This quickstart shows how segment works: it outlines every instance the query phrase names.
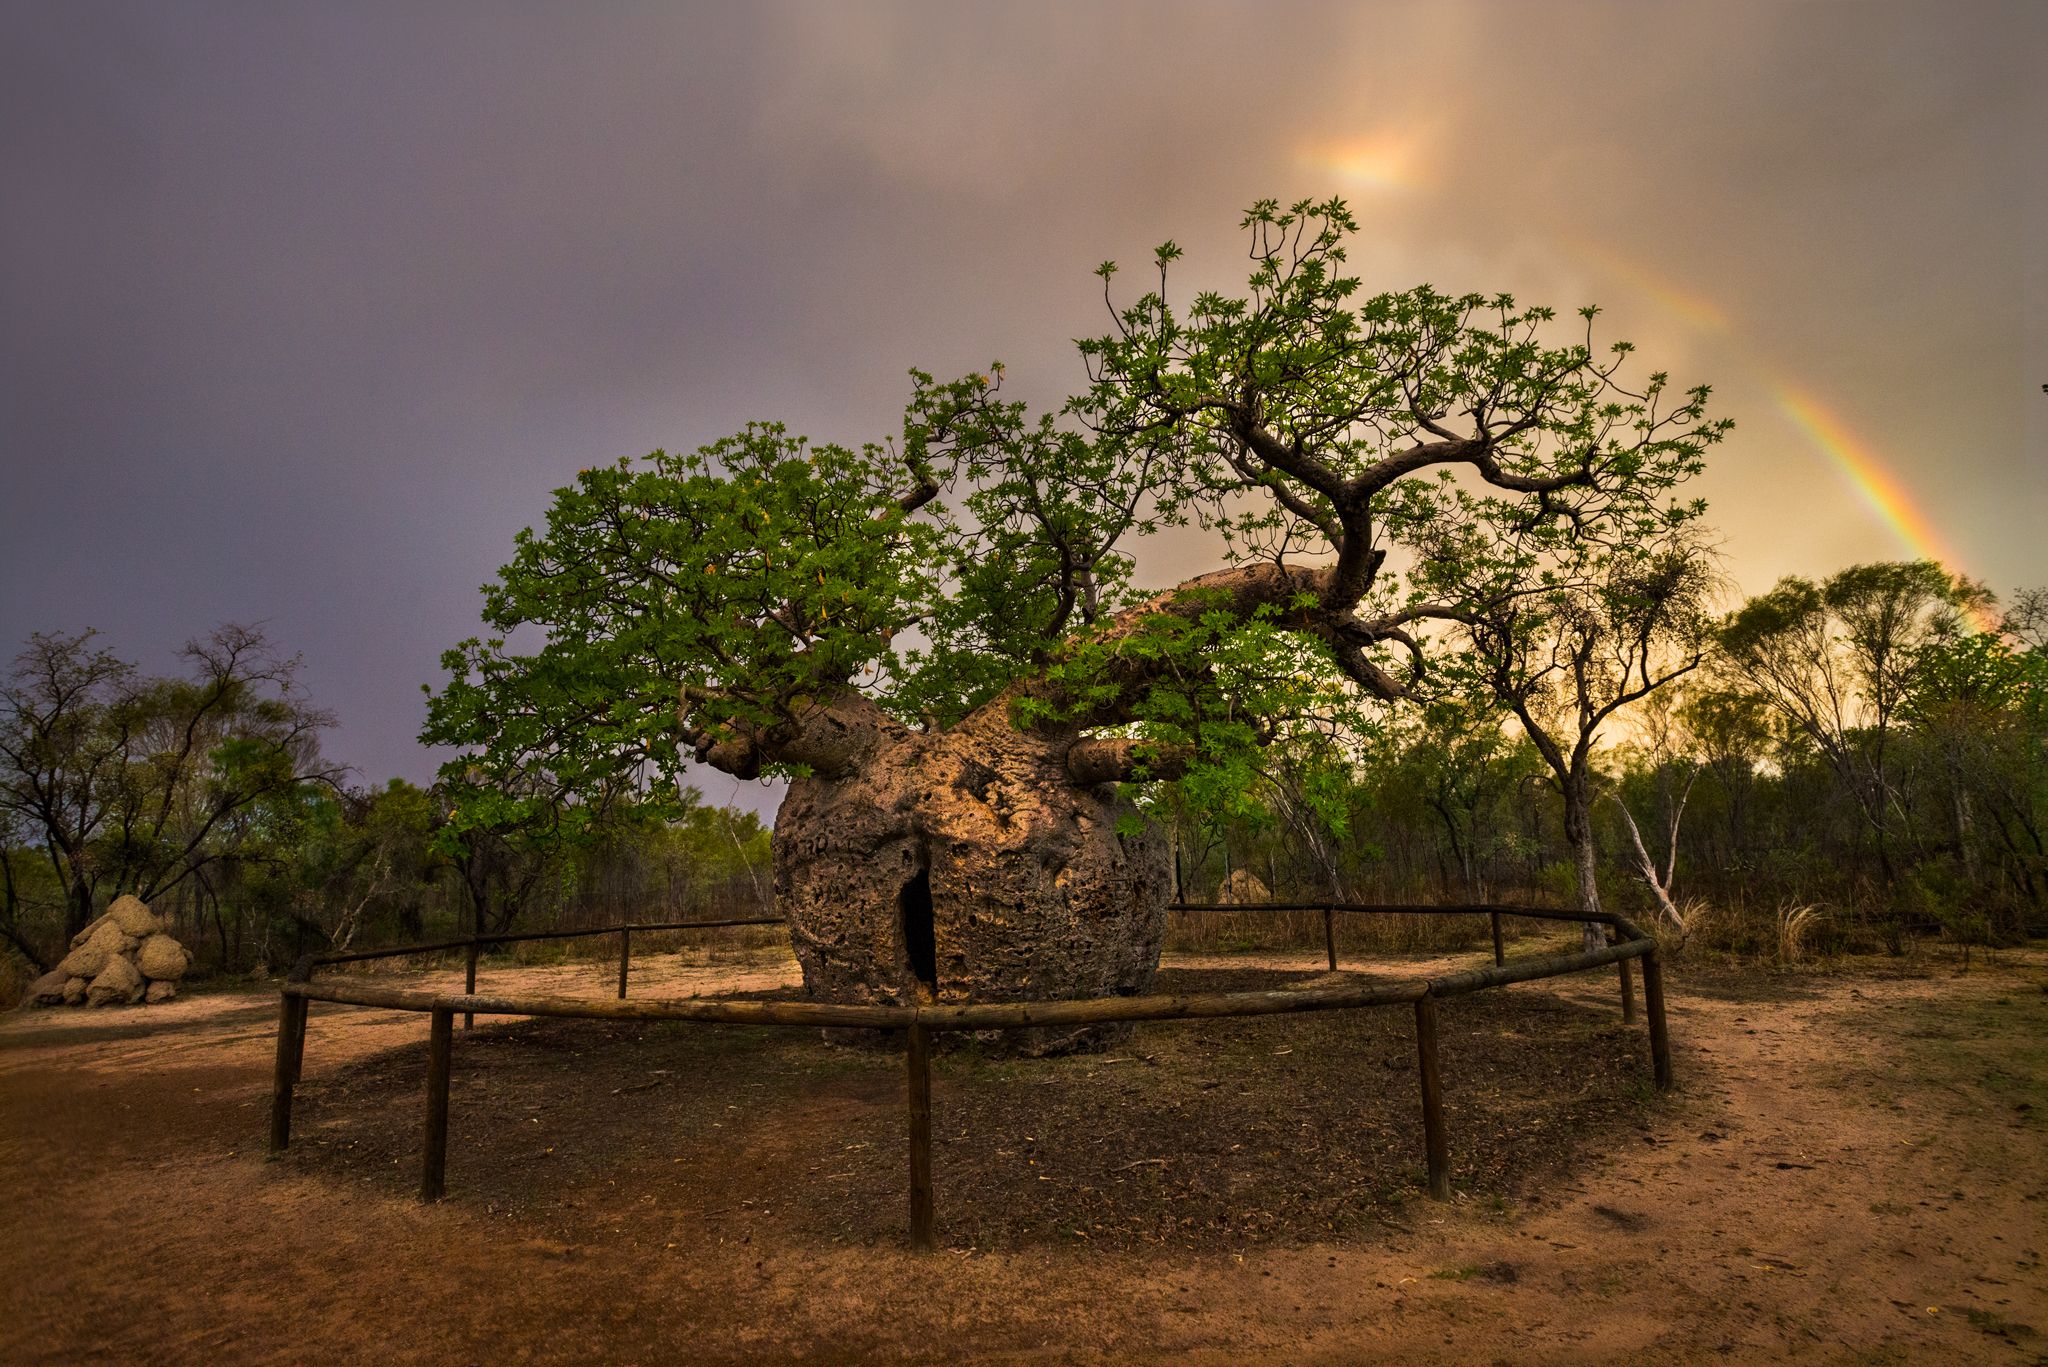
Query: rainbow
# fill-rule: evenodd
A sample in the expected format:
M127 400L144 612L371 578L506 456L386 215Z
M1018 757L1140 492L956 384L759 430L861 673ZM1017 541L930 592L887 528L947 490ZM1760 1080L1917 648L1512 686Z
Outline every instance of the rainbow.
M1582 257L1687 323L1703 331L1725 334L1731 329L1726 313L1709 299L1652 272L1637 263L1584 239L1567 237L1565 241Z
M1953 573L1959 561L1933 524L1915 504L1872 449L1811 393L1780 381L1771 386L1776 403L1793 424L1833 461L1839 470L1866 503L1916 557L1938 562ZM1981 609L1973 609L1969 615L1981 631L1996 632L1997 620Z
M1954 574L1961 567L1960 559L1875 449L1811 392L1787 381L1766 379L1776 406L1795 429L1825 455L1871 510L1915 557L1936 561ZM1639 264L1587 241L1567 239L1579 254L1676 317L1702 331L1727 337L1732 331L1727 315L1709 300L1650 271ZM1982 610L1972 610L1969 618L1983 631L1996 631L1996 619ZM1763 369L1752 357L1750 365Z
M1801 432L1826 453L1867 504L1915 555L1949 564L1955 561L1928 518L1915 506L1872 449L1841 420L1809 392L1781 382L1772 386L1774 398L1782 411Z

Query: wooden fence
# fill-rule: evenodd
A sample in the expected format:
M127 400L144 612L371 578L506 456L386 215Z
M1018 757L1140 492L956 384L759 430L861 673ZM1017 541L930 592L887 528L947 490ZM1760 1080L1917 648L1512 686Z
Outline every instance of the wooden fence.
M1640 959L1655 1085L1663 1091L1673 1084L1660 961L1656 941L1622 917L1505 905L1421 906L1336 903L1175 904L1171 911L1322 911L1327 963L1337 970L1334 922L1337 914L1487 914L1492 926L1495 965L1433 977L1329 983L1305 988L996 1003L880 1005L700 998L627 1000L633 932L692 930L783 923L777 918L625 924L599 928L498 935L302 958L281 991L268 1151L279 1155L289 1145L294 1088L301 1075L310 1003L315 1001L425 1013L430 1020L420 1198L430 1202L444 1196L453 1020L460 1012L468 1026L477 1014L610 1020L659 1020L901 1030L904 1036L907 1085L910 1231L913 1247L925 1251L936 1244L931 1162L931 1035L935 1032L1178 1020L1409 1005L1413 1011L1429 1195L1449 1199L1449 1143L1444 1121L1437 1038L1438 1001L1516 983L1618 966L1624 1022L1636 1015L1629 963ZM484 945L611 934L621 935L617 999L479 994L475 991L477 956ZM465 991L459 995L313 977L322 966L465 949L468 963ZM1500 926L1505 916L1605 925L1610 943L1593 949L1507 961Z

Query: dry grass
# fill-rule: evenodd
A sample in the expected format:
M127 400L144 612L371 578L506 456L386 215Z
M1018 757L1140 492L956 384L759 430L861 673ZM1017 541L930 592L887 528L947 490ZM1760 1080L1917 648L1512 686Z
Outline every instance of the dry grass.
M1787 905L1780 908L1777 915L1778 930L1777 959L1780 965L1789 966L1799 963L1804 955L1806 938L1820 912L1818 907L1811 905Z
M1907 932L1895 918L1852 908L1786 900L1771 904L1688 902L1684 935L1668 946L1696 958L1778 968L1831 964L1846 957L1862 955L1912 956L1924 942L1922 936Z
M1163 946L1169 951L1194 954L1250 952L1314 951L1324 946L1324 916L1318 911L1271 911L1249 908L1239 911L1170 912ZM1485 916L1417 913L1372 914L1338 912L1336 923L1339 954L1446 953L1476 949L1490 943L1490 924ZM1536 931L1532 924L1508 919L1503 932L1509 941Z
M788 932L776 924L689 931L634 932L632 948L634 957L681 954L688 962L704 962L768 949L787 948ZM617 960L620 951L618 934L597 934L570 939L517 942L502 949L515 964L542 965L591 960Z

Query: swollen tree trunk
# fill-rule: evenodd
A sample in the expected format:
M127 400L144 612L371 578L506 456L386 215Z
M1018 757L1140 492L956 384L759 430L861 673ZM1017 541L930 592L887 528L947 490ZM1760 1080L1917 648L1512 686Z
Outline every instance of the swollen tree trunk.
M1186 760L1124 737L1087 732L1124 726L1154 681L1180 666L1157 650L1121 648L1168 616L1194 622L1220 612L1245 620L1263 611L1356 657L1366 680L1378 678L1352 638L1373 628L1348 618L1350 600L1328 607L1333 571L1261 562L1205 575L1121 613L1089 638L1102 660L1081 696L1070 695L1055 672L1021 679L950 729L914 732L846 684L831 685L781 708L772 724L696 725L695 708L719 701L714 691L684 689L682 727L699 760L739 777L752 777L770 762L804 767L778 812L774 834L774 888L810 993L819 1000L882 1003L1040 1000L1142 993L1153 978L1175 878L1166 838L1115 796L1121 780L1175 778ZM1004 1032L999 1044L1037 1054L1104 1045L1129 1033L1128 1025Z
M1154 975L1174 878L1166 840L1154 826L1120 834L1135 815L1117 801L1113 782L1078 780L1069 768L1077 737L1016 729L995 703L947 731L915 733L851 694L832 705L859 743L832 773L795 780L778 814L774 833L774 885L809 992L819 1000L888 1003L1035 1000L1142 993ZM1100 1046L1128 1034L1128 1027L1010 1032L999 1043L1034 1054Z

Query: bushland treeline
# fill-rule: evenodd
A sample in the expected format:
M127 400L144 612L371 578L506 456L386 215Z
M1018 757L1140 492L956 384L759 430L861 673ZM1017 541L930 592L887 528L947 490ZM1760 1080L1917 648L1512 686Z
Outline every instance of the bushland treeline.
M0 688L0 998L61 958L71 937L121 893L136 893L167 916L204 973L284 967L305 951L404 942L484 928L614 923L629 916L670 918L767 906L768 831L753 814L706 806L689 792L657 805L621 800L600 813L574 813L509 794L496 823L455 823L461 776L427 789L401 780L367 788L320 754L320 736L333 719L303 696L297 658L281 655L260 631L230 626L186 646L180 675L150 677L85 634L32 636Z
M149 677L84 634L32 636L0 688L0 934L9 978L20 982L60 958L69 937L117 895L134 891L167 915L207 971L279 967L303 951L447 935L767 909L769 832L753 814L624 790L598 808L552 802L540 788L480 804L458 765L436 786L361 786L319 751L330 717L302 694L298 665L257 631L228 626L187 646L179 675ZM1595 814L1602 894L1678 939L1772 959L1840 949L1902 950L1917 935L1999 944L2041 931L2048 901L2048 592L2024 590L2007 603L1928 562L1855 566L1818 583L1791 578L1724 617L1701 666L1652 693L1602 740ZM1170 787L1149 799L1171 832L1184 896L1205 901L1242 870L1277 898L1415 902L1572 901L1575 875L1553 774L1523 731L1483 694L1449 687L1314 747L1271 751L1256 791L1221 795ZM1561 659L1550 705L1571 707L1570 659Z
M2011 942L2048 924L2048 593L2019 592L2003 612L1988 592L1927 562L1854 566L1820 583L1790 578L1722 619L1700 667L1648 696L1602 748L1595 815L1603 896L1668 936L1748 955L1781 958L1840 949L1903 949L1909 936L1933 933L1973 943ZM1241 868L1280 898L1458 902L1571 899L1575 883L1552 774L1528 739L1483 699L1448 694L1373 727L1341 761L1289 755L1270 771L1271 800L1223 819L1169 800L1184 892L1205 897Z

